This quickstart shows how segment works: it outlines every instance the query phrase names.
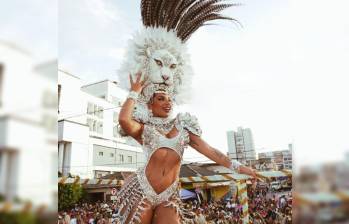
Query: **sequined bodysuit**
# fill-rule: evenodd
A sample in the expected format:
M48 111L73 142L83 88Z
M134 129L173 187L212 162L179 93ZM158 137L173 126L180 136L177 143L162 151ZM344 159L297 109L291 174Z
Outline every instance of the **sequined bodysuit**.
M154 209L158 204L165 203L165 207L173 207L182 219L182 223L185 223L184 210L181 205L181 201L179 197L179 177L172 184L159 194L154 190L148 180L145 172L148 164L152 156L158 149L163 148L169 149L175 151L178 155L181 162L183 157L184 149L189 145L189 132L199 136L202 134L196 118L188 113L184 114L178 114L170 128L171 130L174 126L178 132L176 136L169 138L160 133L156 126L151 123L144 124L142 136L143 148L146 159L145 165L136 171L136 175L130 178L124 185L117 195L117 203L119 203L119 219L120 223L125 223L128 218L130 219L129 223L140 223L140 217L141 213L145 208L146 201L150 203Z

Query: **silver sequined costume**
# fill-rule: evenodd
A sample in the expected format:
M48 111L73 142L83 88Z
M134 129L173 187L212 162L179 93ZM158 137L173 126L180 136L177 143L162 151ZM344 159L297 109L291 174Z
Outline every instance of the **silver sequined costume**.
M172 138L168 138L161 134L156 127L156 125L149 123L144 124L143 134L142 132L143 148L147 161L143 167L137 170L136 174L129 178L117 195L117 202L119 205L119 216L118 221L123 224L126 223L127 218L130 218L129 223L140 223L140 217L141 213L144 209L145 201L149 201L154 208L161 203L166 202L165 207L173 207L179 215L182 223L186 223L186 219L185 216L187 212L183 207L179 195L179 178L165 190L159 194L157 194L149 182L145 174L145 170L153 153L157 151L157 149L166 148L173 150L178 154L181 161L185 149L188 145L189 141L189 132L201 137L201 131L196 118L188 113L183 114L179 113L175 119L171 121L172 125L171 130L174 126L178 130L178 134Z

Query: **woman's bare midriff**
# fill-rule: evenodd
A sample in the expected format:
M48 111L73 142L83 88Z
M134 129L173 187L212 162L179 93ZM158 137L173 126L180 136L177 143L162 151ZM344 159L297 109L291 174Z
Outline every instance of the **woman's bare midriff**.
M165 190L177 179L180 168L180 159L178 154L174 150L167 148L159 148L154 152L149 161L145 171L147 179L157 194L161 193Z

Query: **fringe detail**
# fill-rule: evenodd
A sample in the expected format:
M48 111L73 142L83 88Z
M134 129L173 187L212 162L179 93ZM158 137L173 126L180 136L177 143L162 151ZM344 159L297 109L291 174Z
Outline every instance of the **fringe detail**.
M141 214L146 208L147 202L146 204L147 197L143 191L136 175L129 180L117 194L117 199L116 201L119 207L118 212L118 217L116 219L117 223L125 224L130 215L130 218L129 224L141 224ZM178 188L173 195L166 201L164 207L169 207L175 209L176 214L180 217L181 223L190 223L193 218L189 211L184 208L184 204L180 199L179 192ZM131 212L135 208L133 215ZM152 205L156 207L156 204Z
M118 192L117 197L117 204L119 204L118 216L117 221L118 221L122 224L126 224L125 223L132 210L137 203L137 201L139 201L144 197L137 179L137 176L134 176L129 182L125 184L123 188ZM134 215L131 219L130 223L134 223ZM139 217L141 215L138 215L138 219Z
M141 212L142 210L143 212L145 208L141 205L145 204L145 197L143 194L140 200L139 200L134 213L132 216L131 220L130 221L131 224L136 224L135 222L136 220L138 224L141 224L141 218L140 220Z

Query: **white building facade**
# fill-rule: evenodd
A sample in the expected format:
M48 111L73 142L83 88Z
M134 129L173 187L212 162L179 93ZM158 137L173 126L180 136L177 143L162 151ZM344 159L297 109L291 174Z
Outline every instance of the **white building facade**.
M36 65L30 53L10 43L0 42L0 157L0 193L7 200L12 201L17 198L24 201L29 200L35 205L44 204L53 209L57 206L57 133L57 61L55 60Z
M228 131L227 133L228 153L228 157L231 159L235 159L245 164L249 164L249 162L256 159L256 153L253 139L251 129L247 128L238 127L237 131Z
M86 85L82 85L82 80L75 76L63 70L59 70L58 76L59 104L58 139L58 147L59 159L58 170L65 176L69 174L73 175L77 175L83 178L98 178L104 175L116 172L132 172L144 164L145 160L142 150L138 144L131 140L119 137L118 128L118 117L121 106L126 97L127 93L118 87L116 82L106 80Z
M288 145L288 149L275 151L270 151L266 152L258 153L258 158L261 159L270 159L271 163L272 163L275 165L275 169L279 170L286 169L291 169L291 171L293 166L292 159L293 146L294 145L290 144Z

